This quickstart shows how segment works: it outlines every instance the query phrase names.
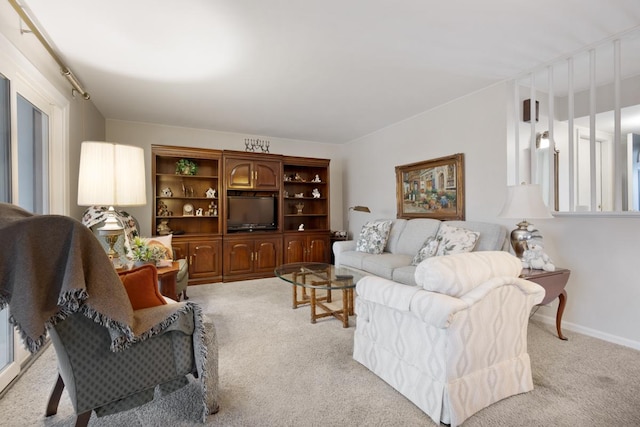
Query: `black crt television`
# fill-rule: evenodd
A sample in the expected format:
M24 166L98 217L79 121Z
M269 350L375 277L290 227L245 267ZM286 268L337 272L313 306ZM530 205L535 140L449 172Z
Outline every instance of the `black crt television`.
M266 196L228 196L227 211L227 230L232 231L274 230L277 230L277 198Z

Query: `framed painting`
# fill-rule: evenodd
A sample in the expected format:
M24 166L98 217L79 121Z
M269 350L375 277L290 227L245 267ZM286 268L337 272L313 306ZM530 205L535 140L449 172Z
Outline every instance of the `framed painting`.
M396 166L397 198L397 218L431 218L443 220L465 220L464 199L464 153L459 153L453 155L415 163L400 166Z

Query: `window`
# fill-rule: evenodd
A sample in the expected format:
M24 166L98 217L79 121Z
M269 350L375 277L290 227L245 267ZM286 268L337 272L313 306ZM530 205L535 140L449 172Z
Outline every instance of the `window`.
M48 82L44 76L0 34L0 201L14 203L34 212L66 214L68 210L67 173L68 151L67 134L69 101ZM21 343L18 335L8 320L8 309L0 310L0 390L4 389L20 372L20 367L30 355Z
M49 138L48 124L49 120L48 115L18 93L17 98L17 114L18 124L17 128L18 144L18 205L31 212L38 213L48 213L49 200L48 181L49 169L48 164L49 158L48 154Z
M11 202L11 152L10 129L10 108L9 85L9 80L0 74L0 202Z
M11 198L11 155L10 144L10 115L9 80L0 74L0 202L10 202ZM0 311L0 391L3 386L3 377L5 382L15 375L15 370L12 366L14 358L14 348L13 331L9 321L9 310L6 308Z

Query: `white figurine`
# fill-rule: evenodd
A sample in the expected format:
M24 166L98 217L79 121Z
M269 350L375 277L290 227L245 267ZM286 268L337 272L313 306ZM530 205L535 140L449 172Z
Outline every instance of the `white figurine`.
M321 180L318 174L317 173L312 181L312 182L316 183L320 183L321 181Z
M205 194L207 198L215 198L216 196L216 190L211 188L209 188L206 192L206 194Z
M304 224L300 224L299 228L298 226L298 231L304 231Z
M172 197L172 192L170 188L171 187L167 187L163 189L162 190L162 196L165 197Z
M314 198L320 198L321 196L320 192L319 192L318 188L314 188L312 192L313 199Z
M172 233L172 231L168 225L168 220L161 220L159 225L157 227L157 231L159 235L168 235Z
M196 211L196 216L203 216L203 208L198 208Z
M543 250L542 246L535 244L530 244L528 249L524 251L522 258L522 262L523 268L527 268L544 270L550 272L555 271L555 266L549 256Z

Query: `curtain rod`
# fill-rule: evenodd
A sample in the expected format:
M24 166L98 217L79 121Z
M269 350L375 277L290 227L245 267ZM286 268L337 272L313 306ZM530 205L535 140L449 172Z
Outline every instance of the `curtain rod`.
M27 14L22 6L15 0L8 0L14 9L47 51L60 67L60 72L69 82L75 91L79 92L85 100L90 100L90 94L83 89L80 83L72 72L64 63L39 30L35 24Z

